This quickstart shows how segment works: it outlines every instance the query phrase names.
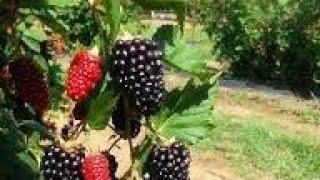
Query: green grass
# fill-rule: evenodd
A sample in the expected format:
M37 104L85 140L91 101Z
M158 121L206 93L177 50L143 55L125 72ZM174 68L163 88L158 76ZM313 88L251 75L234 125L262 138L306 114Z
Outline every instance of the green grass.
M296 137L286 134L275 128L258 121L250 121L247 123L242 125L237 133L235 133L236 141L239 148L234 159L241 167L245 167L248 162L251 162L253 166L263 171L271 174L278 178L289 179L311 179L320 178L320 147L315 145L309 140L304 137Z
M320 124L320 112L316 111L317 110L307 109L300 109L296 111L294 111L294 114L301 118L303 121L303 122L315 124Z
M216 151L224 151L227 156L242 176L246 179L255 179L260 177L258 176L271 177L278 179L320 179L320 147L318 142L313 142L310 138L291 134L278 128L278 127L265 121L258 119L248 117L248 119L233 118L219 113L215 113L214 120L217 125L212 134L211 140L206 140L196 147L206 149L210 146L214 147Z

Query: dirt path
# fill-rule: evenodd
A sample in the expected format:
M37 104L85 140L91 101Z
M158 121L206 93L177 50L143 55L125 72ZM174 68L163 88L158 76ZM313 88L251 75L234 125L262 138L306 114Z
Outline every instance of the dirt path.
M190 173L191 171L191 179L194 180L236 180L241 179L234 171L231 167L228 161L224 158L222 153L216 153L202 152L192 151L192 158L193 156Z
M282 129L287 130L294 134L296 133L304 135L311 136L319 139L320 135L320 124L307 123L303 122L304 120L298 115L295 113L299 110L303 110L312 104L308 101L304 101L291 96L284 101L280 98L276 98L270 99L263 97L246 93L242 91L241 95L238 91L233 91L229 89L221 88L220 93L220 97L218 101L216 106L216 110L223 112L230 115L246 119L248 117L256 117L270 122L279 125Z

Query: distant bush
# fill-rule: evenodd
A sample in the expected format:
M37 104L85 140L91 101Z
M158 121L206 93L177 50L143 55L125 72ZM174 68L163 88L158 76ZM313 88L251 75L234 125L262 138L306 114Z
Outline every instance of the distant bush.
M279 80L296 85L307 85L314 84L320 76L320 2L313 0L274 0L270 1L258 0L232 0L228 1L222 0L200 0L199 5L199 11L202 23L206 26L206 30L215 41L213 51L223 59L231 62L234 72L239 74L266 80Z

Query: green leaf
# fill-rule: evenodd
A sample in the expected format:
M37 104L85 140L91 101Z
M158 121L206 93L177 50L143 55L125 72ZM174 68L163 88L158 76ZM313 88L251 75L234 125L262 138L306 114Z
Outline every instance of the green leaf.
M20 122L19 125L20 129L21 127L25 127L32 130L48 136L52 138L54 138L54 135L48 131L46 127L37 122L33 120L24 120Z
M19 179L34 180L38 179L39 171L38 165L29 152L26 148L28 143L25 143L25 139L26 135L19 130L19 126L17 122L12 115L11 112L4 108L0 108L0 175L1 179Z
M40 43L37 41L33 39L26 36L22 36L21 40L22 38L22 40L25 44L27 46L32 50L38 53L40 53Z
M38 133L33 133L28 139L28 146L27 148L30 153L34 158L37 162L38 167L40 167L41 157L42 157L44 153L43 154L43 149L41 148L39 144L40 140L40 134Z
M207 52L199 47L195 47L186 43L183 39L176 38L174 42L174 45L167 45L165 50L166 52L165 63L166 63L170 66L179 71L185 72L192 75L202 79L206 79L206 78L210 77L209 73L206 69L206 61L209 56Z
M32 156L24 151L18 153L15 151L3 151L0 147L0 172L1 178L6 179L16 179L33 180L37 180L39 176L40 172L36 161L31 157Z
M89 102L89 108L87 118L90 128L97 130L101 130L105 128L107 126L112 113L112 112L117 100L117 96L115 91L111 83L107 84L107 82L104 87L101 88L101 90L96 97L91 98Z
M215 127L216 126L213 122L213 116L212 112L214 104L215 99L217 94L216 90L216 86L209 83L199 84L201 85L196 85L194 81L191 79L183 90L175 90L171 91L167 97L165 106L162 111L151 117L151 121L153 126L156 130L161 135L165 137L174 137L179 140L187 143L194 144L200 140L204 139L210 135Z
M44 72L46 74L48 74L49 69L48 65L49 66L47 62L46 61L46 60L43 56L39 55L35 55L34 54L33 59L38 66L39 66L43 73Z
M46 0L47 4L52 6L56 6L62 8L75 6L79 5L80 1L81 0Z
M39 170L37 162L33 159L31 155L25 152L20 152L22 153L17 154L17 164L19 164L17 169L14 170L17 170L16 177L18 179L35 179L33 180L38 179L39 175Z
M105 0L105 3L106 17L105 21L110 25L110 31L109 38L110 42L108 43L112 43L114 40L115 39L120 27L121 17L121 8L120 1L116 0Z
M67 24L61 20L60 20L55 17L46 16L42 15L38 15L37 17L41 20L41 22L45 24L47 26L52 30L57 33L66 34L70 28L69 28Z
M41 29L33 26L29 28L28 28L23 31L23 36L27 37L34 40L38 42L41 42L47 40L47 36L45 32Z
M154 145L153 143L153 139L152 139L149 137L147 137L141 145L137 147L136 155L135 156L137 160L138 158L138 163L137 163L139 170L140 173L145 172L145 171L148 166L148 159L149 155L152 150Z

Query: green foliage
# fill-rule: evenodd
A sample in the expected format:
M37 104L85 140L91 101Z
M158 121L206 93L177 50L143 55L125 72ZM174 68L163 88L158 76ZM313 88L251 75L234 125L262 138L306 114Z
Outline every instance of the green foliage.
M63 83L64 83L63 73L59 64L52 62L49 67L48 80L48 88L50 92L50 103L52 108L55 109L59 108L60 106L63 101L63 99L62 95L65 88Z
M183 90L176 89L168 93L166 99L166 103L162 109L159 113L151 117L151 119L153 126L162 136L169 137L174 137L177 139L187 143L194 144L201 140L206 138L211 133L215 126L212 122L212 111L214 103L216 96L216 91L215 84L205 83L196 84L194 80L190 80Z
M39 147L35 142L37 142L40 140L35 137L30 137L30 140L34 143L29 143L25 140L27 135L22 132L18 123L15 119L12 113L6 108L0 109L0 121L1 119L0 128L0 160L1 158L0 167L0 173L2 178L7 179L19 179L34 180L38 179L39 175L39 169L37 159L41 153L41 149ZM34 123L30 128L35 126Z
M221 1L201 0L201 16L202 23L206 25L207 31L215 40L214 50L220 57L232 63L235 71L243 75L254 76L260 79L279 79L293 84L306 85L313 83L317 78L319 70L317 66L320 56L319 52L318 29L317 27L319 19L320 6L318 2L305 0L301 1L294 0L282 1L263 1L259 0L243 1Z
M49 84L52 104L52 108L59 108L62 99L63 83L62 71L58 65L52 62L52 58L47 49L48 41L52 41L59 34L66 43L70 51L76 50L80 47L99 46L100 54L103 59L109 60L111 49L119 30L122 17L121 2L112 0L96 1L91 5L88 1L56 0L48 0L38 2L34 0L29 1L25 0L16 5L16 16L11 16L13 23L13 33L5 36L6 44L0 47L6 47L7 41L12 40L13 51L10 51L11 55L7 56L3 50L1 57L5 57L21 55L28 55L33 58L45 73ZM162 136L167 138L172 137L190 144L194 144L210 135L215 125L212 121L212 110L216 93L216 82L209 82L210 75L205 68L207 55L200 47L195 48L180 36L173 36L178 33L172 26L171 31L164 28L163 31L158 30L158 36L153 37L158 40L163 40L163 32L170 32L166 35L173 38L167 41L162 41L166 56L165 63L177 71L190 75L191 79L183 89L176 89L168 93L165 106L159 113L151 117L154 130ZM48 135L53 139L54 137L40 124L35 121L19 120L24 118L19 118L12 116L0 114L1 118L13 117L0 124L0 148L1 154L0 175L12 179L39 179L39 163L42 152L38 145L40 137L38 133ZM104 61L103 78L99 83L92 94L83 102L88 109L86 120L91 129L102 130L107 126L118 99L119 93L109 76L109 61ZM151 1L133 1L149 10L173 10L177 13L179 25L182 29L185 18L185 8L186 2L182 0L159 0ZM142 161L146 161L156 139L150 136L137 150L137 157ZM28 111L33 120L36 114ZM12 102L17 104L17 100L12 96ZM5 166L4 162L10 161L10 165ZM15 175L13 171L20 172Z
M54 18L60 20L67 29L67 32L63 35L73 43L79 42L84 45L86 46L90 46L95 36L97 36L99 32L99 23L94 14L92 10L88 1L81 1L78 6L63 8L58 9L58 12L54 12L56 17Z
M174 43L172 46L168 45L165 50L165 62L169 64L177 69L181 71L186 72L202 79L204 79L210 77L208 72L206 68L206 64L209 56L207 52L202 49L202 47L195 47L190 44L187 43L184 39L180 38L176 38L174 39Z
M90 128L98 130L102 130L103 129L108 125L110 117L111 117L113 109L116 103L118 98L114 89L114 86L110 81L107 85L107 82L95 96L95 98L91 98L89 101L89 109L87 117Z
M121 18L121 14L120 10L121 6L120 5L120 1L108 0L106 0L105 3L105 8L107 12L106 18L106 22L109 22L110 26L109 41L111 42L110 44L114 41L119 30L120 26Z
M50 5L60 7L76 6L79 5L80 0L46 0L47 4Z

